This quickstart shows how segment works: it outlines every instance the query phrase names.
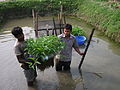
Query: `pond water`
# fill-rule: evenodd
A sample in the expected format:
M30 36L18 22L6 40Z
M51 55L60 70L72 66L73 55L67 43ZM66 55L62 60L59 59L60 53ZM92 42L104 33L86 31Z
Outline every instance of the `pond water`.
M73 55L71 67L71 72L56 72L54 67L52 67L47 69L43 72L39 70L38 71L38 75L36 83L34 87L28 87L22 69L21 69L17 60L14 53L13 48L15 41L15 39L11 34L10 30L15 26L21 26L24 30L24 31L26 38L35 37L34 33L33 28L32 18L24 18L22 19L17 19L11 20L6 23L2 29L5 31L1 32L0 33L0 59L1 57L0 64L0 82L1 80L0 86L0 90L119 90L120 88L120 47L113 43L108 39L102 36L99 35L102 34L98 31L95 31L94 35L92 39L91 43L86 56L84 60L85 60L82 66L82 70L81 73L78 69L79 64L82 57L80 56L73 50ZM83 22L85 21L80 21L73 19L67 18L66 21L71 24L81 26L89 35L91 31L93 27ZM83 47L82 49L81 47L81 51L84 51ZM46 18L41 18L44 19L49 17L44 17Z

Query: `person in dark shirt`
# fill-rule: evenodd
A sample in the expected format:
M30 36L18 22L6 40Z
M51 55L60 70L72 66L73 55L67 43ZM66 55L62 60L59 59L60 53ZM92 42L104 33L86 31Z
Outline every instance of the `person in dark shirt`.
M35 69L31 68L29 68L29 65L25 62L29 62L31 61L27 61L27 60L24 55L25 51L24 50L25 46L25 42L24 35L22 28L17 26L18 27L14 27L11 32L17 40L14 47L15 53L19 63L20 63L21 66L24 71L25 76L27 80L28 86L32 86L37 76L36 67Z

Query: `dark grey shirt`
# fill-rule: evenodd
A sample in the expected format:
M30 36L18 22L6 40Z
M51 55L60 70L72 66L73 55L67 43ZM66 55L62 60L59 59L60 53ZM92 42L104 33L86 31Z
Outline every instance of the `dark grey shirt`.
M70 36L71 37L67 38L66 39L65 34L61 34L57 37L61 38L62 41L65 42L65 48L62 49L60 53L60 61L66 61L64 62L71 61L72 57L72 48L78 48L79 47L76 41L75 36L74 37L71 33Z
M19 42L17 40L14 46L14 51L16 56L21 55L23 58L24 60L24 54L25 42ZM20 67L22 64L23 63L20 63Z
M17 40L14 46L15 54L18 55L24 54L25 42L19 42Z

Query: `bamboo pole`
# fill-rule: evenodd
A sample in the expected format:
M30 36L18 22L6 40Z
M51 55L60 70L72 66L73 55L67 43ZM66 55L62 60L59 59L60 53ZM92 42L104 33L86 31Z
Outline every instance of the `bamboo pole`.
M36 14L34 9L32 9L33 22L33 25L35 33L35 37L38 37L38 19L37 12Z
M38 12L36 12L36 37L38 37Z
M66 19L64 14L64 24L66 24Z
M54 29L52 29L52 35L54 35Z
M49 29L48 31L49 26L50 25L46 24L46 32L48 37L49 35Z
M63 5L61 5L60 10L60 21L62 19L62 15L63 9Z
M35 26L36 26L35 22L36 24L35 17L35 13L34 9L32 9L32 13L33 19L33 28L34 26L35 35L36 37L36 31L35 30L36 30Z
M62 19L60 19L60 24L59 22L60 28L60 34L62 34L61 25L62 23Z
M60 14L58 14L58 22L60 19Z
M62 32L61 27L62 21L62 17L63 9L63 5L61 5L60 10L60 17L59 21L60 29L60 35Z
M81 69L81 67L83 63L85 56L89 47L93 34L95 30L95 28L93 28L89 38L88 43L85 50L84 55L83 55L78 68Z
M56 26L54 18L53 17L53 21L55 33L56 37L57 35Z

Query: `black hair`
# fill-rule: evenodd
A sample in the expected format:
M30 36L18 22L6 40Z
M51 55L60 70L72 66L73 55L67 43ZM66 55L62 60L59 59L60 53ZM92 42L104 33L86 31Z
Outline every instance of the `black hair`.
M70 24L65 24L64 28L66 29L70 29L71 32L72 30L72 25Z
M23 31L21 27L17 26L18 27L14 27L11 32L11 33L16 37L21 34L23 34Z

